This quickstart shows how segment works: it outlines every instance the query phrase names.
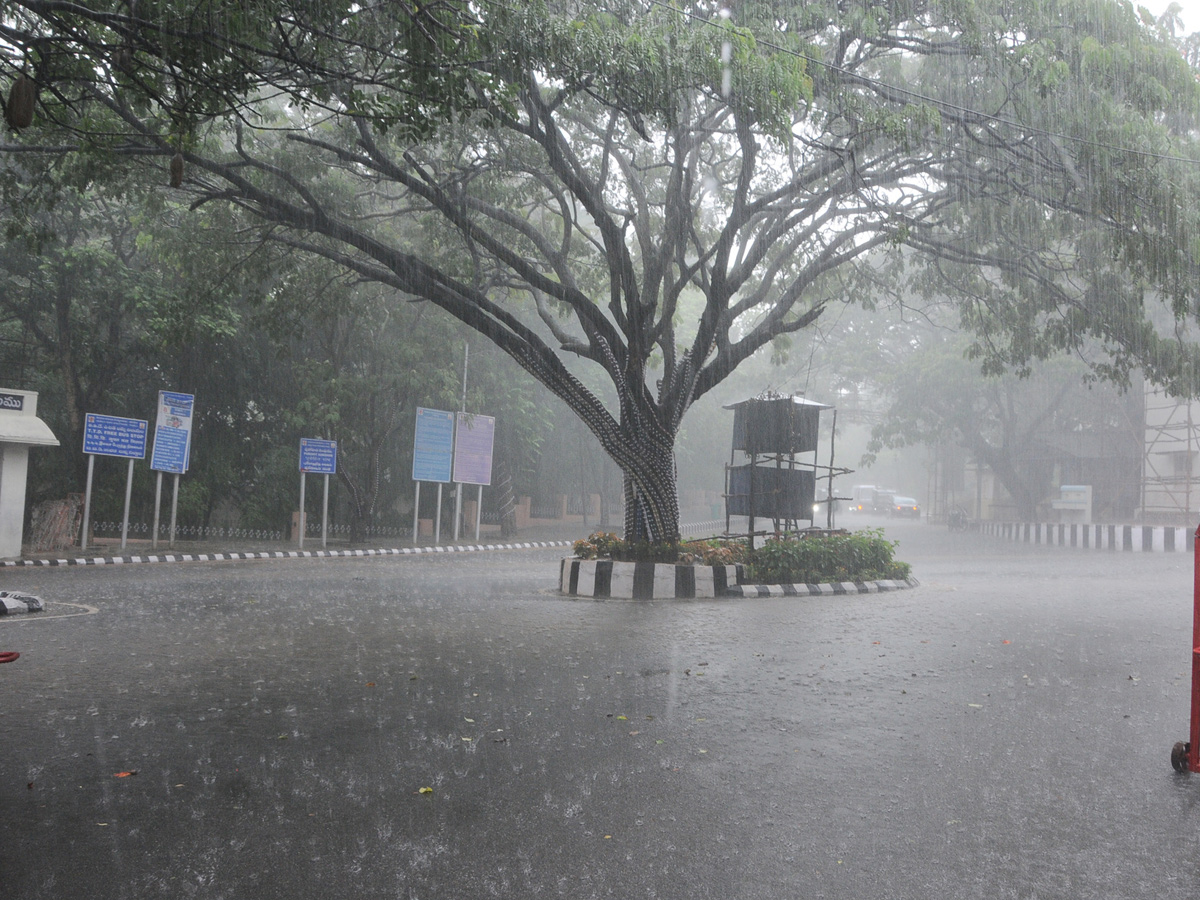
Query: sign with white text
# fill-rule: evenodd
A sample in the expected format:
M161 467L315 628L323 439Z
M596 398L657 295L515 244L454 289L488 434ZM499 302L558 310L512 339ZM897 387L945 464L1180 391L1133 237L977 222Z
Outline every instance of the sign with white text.
M194 395L164 391L160 391L156 426L150 466L152 470L180 474L186 473L190 460L190 443L193 417Z
M145 455L145 447L148 421L89 413L85 417L83 453L88 454L113 456L133 459L143 459Z
M454 440L454 416L452 412L418 407L414 440L413 467L413 480L446 483L451 481Z
M337 445L336 441L314 439L300 439L300 471L309 474L336 474L337 454Z

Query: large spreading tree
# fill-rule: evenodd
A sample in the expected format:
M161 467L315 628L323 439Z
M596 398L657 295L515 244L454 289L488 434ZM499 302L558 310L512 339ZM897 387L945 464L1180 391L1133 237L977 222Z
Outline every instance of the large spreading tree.
M863 299L885 249L902 250L908 275L962 298L964 322L979 336L974 349L996 365L1018 365L1095 338L1107 348L1106 375L1142 365L1154 379L1178 385L1194 354L1149 326L1142 303L1151 294L1188 316L1197 272L1197 81L1168 29L1113 0L738 2L436 0L423 4L336 0L10 0L0 22L1 67L14 87L6 118L21 133L4 146L10 175L19 179L21 153L85 152L105 161L158 164L183 203L227 202L255 217L267 238L316 254L440 308L501 347L580 416L626 477L626 537L661 541L679 534L672 446L687 408L759 349L812 324L829 304ZM612 385L610 406L585 387L584 364L598 368ZM38 88L30 127L25 127L30 80Z

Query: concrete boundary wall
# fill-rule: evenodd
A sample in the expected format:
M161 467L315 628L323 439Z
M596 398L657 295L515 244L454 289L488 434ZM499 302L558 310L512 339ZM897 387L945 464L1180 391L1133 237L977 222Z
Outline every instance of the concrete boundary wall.
M981 522L980 527L981 533L1017 543L1129 552L1192 552L1194 545L1194 531L1188 527L1106 524Z

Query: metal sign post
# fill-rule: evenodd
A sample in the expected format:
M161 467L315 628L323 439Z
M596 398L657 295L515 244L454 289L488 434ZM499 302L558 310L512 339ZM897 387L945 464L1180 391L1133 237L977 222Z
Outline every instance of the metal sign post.
M155 491L154 512L152 530L152 549L157 550L158 546L158 538L160 517L161 497L162 471L156 473L155 486Z
M85 490L84 506L81 537L80 541L81 545L81 551L87 550L90 515L90 507L91 491L93 478L95 454L88 454L88 463Z
M455 413L419 407L416 412L412 477L416 484L414 509L413 544L418 541L420 482L429 481L438 483L437 510L435 514L434 544L440 543L440 526L442 495L442 485L451 481L454 446L454 429Z
M301 469L300 478L299 509L298 530L298 548L303 549L304 538L306 527L306 510L305 506L306 500L305 492L306 484L306 473Z
M324 474L324 495L322 515L322 547L327 547L329 476L336 473L337 455L337 441L313 439L300 439L300 463L299 467L301 475L300 501L299 545L302 549L305 530L305 481L307 473Z
M175 474L173 478L172 505L169 529L169 536L168 547L173 549L174 545L176 530L176 523L180 478L180 474Z
M134 460L145 458L145 447L148 421L88 413L85 417L83 452L89 455L89 467L85 498L85 508L81 546L85 551L90 518L90 501L94 455L115 456L128 459L127 482L121 536L121 550L126 549Z
M1171 758L1172 766L1177 772L1184 773L1200 772L1200 528L1197 528L1194 538L1193 617L1192 640L1192 678L1189 738L1187 742L1179 741L1172 747Z
M456 483L455 489L454 534L454 540L456 544L459 539L463 496L463 483ZM466 411L468 363L469 357L469 344L464 344L464 357L462 383L462 397L460 409L460 415ZM459 428L463 422L460 417Z
M1188 772L1200 772L1200 553L1193 552L1192 621L1192 727L1188 728L1187 760L1188 764ZM1200 528L1196 528L1194 551L1200 551Z

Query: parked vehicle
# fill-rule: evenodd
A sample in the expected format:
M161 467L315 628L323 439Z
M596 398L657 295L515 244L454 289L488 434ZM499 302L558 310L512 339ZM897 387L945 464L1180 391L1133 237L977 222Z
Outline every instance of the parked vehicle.
M901 517L920 518L920 509L918 503L914 498L894 495L890 509L890 515L894 517Z

